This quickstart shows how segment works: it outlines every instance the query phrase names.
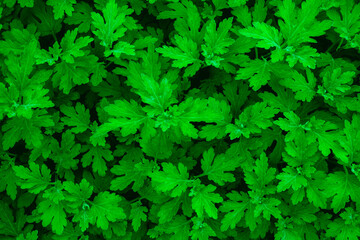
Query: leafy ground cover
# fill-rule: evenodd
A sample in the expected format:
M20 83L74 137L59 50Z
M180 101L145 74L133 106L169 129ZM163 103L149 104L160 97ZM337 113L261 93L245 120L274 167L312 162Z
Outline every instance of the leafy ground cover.
M171 240L242 239L311 240L322 239L355 240L360 238L360 99L359 71L360 29L360 2L352 0L134 0L1 0L0 6L0 238L20 240L53 239L57 240L88 239L143 239Z

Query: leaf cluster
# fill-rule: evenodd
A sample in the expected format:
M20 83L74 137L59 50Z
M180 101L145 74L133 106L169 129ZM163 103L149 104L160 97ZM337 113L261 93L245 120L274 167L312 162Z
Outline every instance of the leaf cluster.
M96 0L92 1L70 0L5 0L0 3L0 239L32 240L43 239L146 239L175 240L240 239L313 240L322 239L351 240L360 238L360 96L359 75L360 29L360 4L353 0L268 0L206 0Z

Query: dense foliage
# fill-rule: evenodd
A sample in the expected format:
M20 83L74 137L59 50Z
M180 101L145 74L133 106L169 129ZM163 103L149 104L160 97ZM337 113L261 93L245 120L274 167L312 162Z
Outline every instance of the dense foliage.
M239 239L314 240L318 239L355 240L360 238L360 92L359 76L360 24L360 2L351 0L146 0L0 0L0 7L0 160L0 238L21 240L52 239L140 239L174 240Z

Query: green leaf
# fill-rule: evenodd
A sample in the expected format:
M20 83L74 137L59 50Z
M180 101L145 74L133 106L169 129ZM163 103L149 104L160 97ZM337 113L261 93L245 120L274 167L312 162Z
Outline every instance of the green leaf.
M227 182L234 182L235 178L233 174L231 173L227 173L230 171L234 171L237 167L241 166L239 161L234 161L232 158L231 160L226 158L226 155L222 154L215 157L214 149L210 148L209 150L203 153L203 158L201 161L201 165L203 172L203 174L208 176L208 179L213 181L221 186L222 186Z
M3 119L4 115L8 113L12 112L11 107L13 102L18 100L18 96L15 95L19 95L17 90L13 87L6 88L4 84L0 82L0 119ZM12 116L15 113L11 113Z
M47 51L44 49L40 49L35 55L36 60L36 64L41 64L46 63L50 66L56 64L59 59L61 55L62 50L58 42L55 42L53 46L54 47L49 47L49 50Z
M110 149L110 145L106 144L105 147L97 146L95 147L91 145L86 145L83 149L83 151L87 151L83 156L81 160L82 162L83 167L87 167L88 166L92 163L93 172L97 172L100 176L105 176L106 170L107 170L106 161L110 161L114 160L114 155L113 157L112 152Z
M231 124L227 125L226 129L226 133L230 133L230 139L232 140L236 138L240 138L242 136L249 138L251 134L257 133L261 133L261 129L266 129L272 125L271 119L280 111L266 105L268 104L264 102L258 102L253 105L248 106L239 116L239 118L235 120L235 124Z
M181 215L176 215L173 221L155 226L154 228L149 230L148 235L151 237L156 239L161 238L167 239L169 238L179 240L188 240L190 235L190 222L185 216Z
M179 210L181 202L182 202L182 198L178 197L176 197L165 203L161 205L159 212L158 211L157 215L159 218L159 223L161 224L172 221L173 218L175 217Z
M110 189L114 191L117 190L123 190L133 182L134 182L132 188L136 193L139 189L143 187L145 181L152 170L155 166L155 163L144 159L142 162L126 160L119 161L119 165L115 165L111 170L112 173L119 176L113 179L111 183Z
M85 106L78 102L77 103L75 107L63 105L60 106L60 111L66 115L66 117L62 117L61 119L64 124L68 126L73 127L71 130L73 133L81 133L85 131L89 128L90 122L90 115L89 110L85 108Z
M297 228L294 228L294 224L292 219L288 218L284 218L286 219L279 219L276 224L277 228L277 230L275 236L275 240L299 240L304 239L299 235L302 235Z
M115 0L109 0L106 5L105 9L102 9L103 17L98 13L92 12L91 15L93 21L92 22L95 28L95 32L93 29L93 33L101 40L101 44L107 48L112 48L114 42L118 40L119 38L123 37L128 28L122 26L125 22L126 16L131 14L133 11L132 9L128 9L127 5L122 6L119 10L118 6Z
M301 124L301 121L299 117L292 111L288 112L285 112L284 115L287 118L278 118L280 119L274 121L274 124L278 125L282 130L287 131L285 138L286 141L289 142L298 138L302 136L305 132L305 130L310 130L311 124L308 122L304 123L306 124Z
M51 224L53 232L59 235L63 233L64 229L68 223L66 214L64 209L65 207L63 200L65 199L62 189L62 185L57 182L55 186L51 188L46 190L43 196L45 199L39 203L37 207L37 211L41 214L42 226L46 227Z
M359 239L360 235L360 230L359 228L360 224L358 218L358 213L351 208L346 208L346 211L340 214L341 218L337 218L329 224L327 226L328 228L326 232L326 237L335 237L336 240L347 239L351 240L355 240ZM354 217L356 218L358 219L354 219Z
M228 192L227 196L230 200L223 202L221 208L220 206L220 211L226 213L224 217L221 222L221 231L227 231L230 227L230 229L234 229L244 216L246 212L246 215L253 214L248 210L247 212L246 210L248 209L250 202L249 196L246 193L242 192L240 193L233 191L229 193ZM247 218L247 222L249 218Z
M268 92L266 91L262 93L259 93L259 97L263 99L264 102L268 103L269 106L280 110L280 112L288 112L297 110L300 106L300 103L296 100L293 92L283 87L276 82L272 82L270 85L272 89L272 92Z
M284 168L282 172L275 177L280 180L280 181L277 187L278 192L281 192L291 188L296 191L302 187L306 187L307 185L307 181L305 177L300 174L294 168L287 166L289 167Z
M94 64L92 70L91 69L92 74L90 78L90 82L91 82L93 86L97 86L101 83L102 83L104 78L106 78L108 73L107 70L106 70L103 62L96 62L98 63Z
M132 222L132 225L135 232L136 232L139 230L142 220L144 223L147 219L147 215L144 213L148 212L148 209L144 206L142 206L140 201L136 202L131 205L131 209L129 218Z
M54 13L54 18L57 19L63 18L63 17L65 13L70 16L71 16L73 11L74 11L73 5L76 4L76 0L47 0L46 4L51 6L55 9L53 9Z
M43 89L40 85L36 85L28 89L23 92L22 104L17 106L16 111L17 116L20 117L22 116L26 118L32 118L33 113L34 109L39 108L37 109L44 108L49 108L54 107L54 102L50 101L48 96L44 96L50 91L47 89ZM41 77L38 75L34 76L37 77Z
M255 59L245 63L240 66L243 67L239 69L235 78L237 80L248 80L250 84L249 84L251 88L255 91L259 90L262 86L267 84L270 79L271 73L270 75L270 70L269 63L265 60Z
M270 184L275 178L275 174L276 170L275 168L269 168L268 159L265 153L263 152L262 152L259 159L257 160L256 160L254 168L250 171L246 171L245 174L245 181L248 185L249 188L256 191L261 189L265 189L266 185Z
M79 222L80 229L84 232L89 226L90 221L93 217L90 213L90 208L89 204L92 204L88 199L92 196L94 187L90 185L86 179L82 179L80 183L76 184L71 181L65 181L63 184L64 188L67 192L65 196L67 202L68 201L67 205L71 210L74 214L72 221L75 222Z
M357 157L360 153L360 130L359 132L360 126L360 115L358 114L354 114L352 118L351 124L348 120L345 120L345 127L344 129L345 137L343 138L339 141L342 147L346 150L349 155L349 162L354 162ZM360 174L356 176L360 177ZM353 171L354 171L356 175L356 171L352 170Z
M161 70L162 66L161 61L159 61L159 54L155 52L153 45L149 45L147 53L142 55L142 62L136 61L131 61L127 68L128 71L126 84L132 87L136 93L140 96L143 102L150 105L145 108L149 115L158 114L162 113L168 106L178 101L172 95L177 86L173 83L177 80L178 74L178 70L171 70L161 76L162 72Z
M310 203L311 202L315 207L319 207L325 209L327 206L327 197L324 191L321 191L326 188L326 186L327 182L325 181L326 177L325 173L321 171L317 171L319 172L315 172L312 176L312 179L308 180L308 182L306 190L307 197Z
M355 1L347 1L340 5L340 14L339 15L338 8L334 8L327 11L327 15L332 21L334 29L340 36L340 37L345 39L349 41L353 37L360 31L359 18L360 20L360 5L359 3L355 4L357 2Z
M91 17L91 13L93 9L90 7L88 3L84 2L78 2L74 7L74 11L71 16L67 16L64 20L65 23L71 25L77 25L78 27L79 33L87 33L90 29L92 19Z
M229 0L228 3L228 5L232 8L239 7L246 4L247 0Z
M294 67L295 65L298 61L303 64L304 67L307 68L315 69L316 65L316 60L313 58L316 58L320 56L320 54L315 49L308 46L304 46L300 48L297 48L295 51L293 48L289 47L286 49L289 54L286 59L286 60L289 64L290 67Z
M79 222L79 226L82 232L84 232L89 228L89 224L90 224L93 218L93 217L91 214L89 205L86 203L84 203L82 209L75 213L75 214L72 220L74 222Z
M252 14L254 24L256 22L264 22L267 16L268 8L265 0L258 0L260 1L256 1Z
M316 143L308 143L306 136L304 132L300 132L296 137L290 141L286 143L285 150L287 152L283 152L283 160L289 164L287 165L294 167L303 166L308 166L314 164L319 160L318 147Z
M203 217L205 212L209 217L216 219L218 218L218 211L215 205L215 203L219 203L223 201L223 198L217 193L213 193L216 189L217 188L213 185L207 185L207 186L200 184L201 185L197 186L191 190L190 196L193 196L192 201L192 207L200 219L201 218Z
M196 71L200 69L202 63L199 59L200 55L199 50L197 45L194 41L189 38L176 35L174 36L176 47L162 46L161 48L157 48L156 51L160 53L165 57L170 58L174 60L171 66L178 68L188 68L184 71L192 72L192 74L186 74L190 76L194 75Z
M145 113L141 107L136 101L132 100L129 102L125 100L115 100L114 104L111 104L105 107L105 111L112 117L108 119L108 121L96 128L93 134L90 138L90 142L95 146L105 146L105 138L110 131L120 131L123 137L133 134L135 134L141 127L144 123L143 129L147 129L149 131L140 131L143 138L147 135L152 135L154 130L153 127L153 123Z
M105 126L112 126L108 129L121 128L121 130L119 129L124 137L131 134L135 134L142 124L146 121L147 117L145 113L135 100L131 100L130 102L123 100L115 100L114 104L111 104L104 108L109 115L114 117L109 119L109 124L105 124Z
M31 232L30 232L26 234L23 233L19 235L16 239L17 240L38 240L38 230L36 230Z
M161 129L157 129L154 133L150 138L142 138L140 141L140 145L142 149L143 152L149 156L154 158L155 159L167 159L171 156L172 152L174 149L174 139L170 138L175 135L172 135L169 131L164 133Z
M75 135L68 130L65 132L63 132L61 141L61 145L59 145L57 141L52 142L51 148L52 154L50 158L57 164L57 169L56 169L58 174L65 170L68 170L73 169L73 170L77 169L77 165L79 161L76 157L81 153L81 146L80 144L75 142Z
M122 219L127 218L123 210L120 206L120 202L122 202L122 198L114 193L106 192L100 192L94 199L91 205L90 214L92 217L91 223L95 225L103 230L107 230L109 226L109 222L115 222Z
M85 179L84 180L83 178L79 184L75 184L75 183L71 181L67 181L63 182L64 189L69 193L66 196L66 200L72 203L69 205L73 208L77 208L81 206L85 206L86 205L86 201L92 196L93 190L93 186L90 186L89 182Z
M76 85L80 85L88 83L92 68L88 67L97 64L97 57L93 55L78 57L74 63L69 63L65 61L62 61L55 66L55 73L52 80L54 87L59 87L65 94L69 94L71 89Z
M191 220L192 220L193 224L192 229L190 233L191 237L192 240L203 240L212 239L209 237L215 237L217 236L213 229L205 222L204 223L202 218L193 217Z
M214 139L221 139L226 136L226 126L230 123L232 118L232 114L230 112L231 108L227 102L223 101L218 101L213 98L211 98L210 97L208 106L210 107L209 111L211 111L214 113L219 112L223 116L223 120L216 121L216 125L210 124L205 125L207 126L202 127L200 132L199 133L199 137L204 138L206 138L206 141L210 141Z
M336 95L342 95L351 89L351 84L353 83L353 79L355 75L355 72L351 71L342 72L341 68L337 68L332 71L326 71L323 78L323 86L326 90L325 91L335 96Z
M18 0L18 2L22 8L27 7L32 8L34 5L34 0Z
M55 20L53 11L55 10L54 8L47 5L46 6L46 1L35 1L36 5L31 11L34 17L31 16L31 21L36 24L37 29L36 29L39 34L40 32L40 36L49 36L54 34L59 33L62 27L62 18L58 19L56 19ZM60 54L60 52L53 52L50 47L48 52L53 53ZM46 51L43 48L42 51ZM49 61L51 61L50 58Z
M36 48L28 48L30 47L36 46L36 38L33 33L35 32L32 29L12 28L4 34L3 40L0 41L0 53L6 56L11 59L15 59L19 58L19 55L24 54L23 56L20 56L20 59L25 58L29 58L27 57L33 58L33 55L26 54L26 51L32 52L36 51ZM15 65L11 66L17 68L22 66L23 64L27 64L31 63L30 61L28 62L21 64L21 63L17 66ZM8 55L11 53L15 54L11 56ZM4 18L4 12L2 16Z
M245 5L246 1L244 1L244 5L242 4L237 6L231 7L232 3L230 2L237 2L242 0L229 0L228 3L231 8L233 8L232 12L231 12L235 17L236 15L236 20L243 26L246 28L247 27L252 27L252 15L247 5ZM256 45L256 42L255 43Z
M171 125L175 129L181 130L184 135L193 138L198 138L198 131L191 122L216 122L224 120L224 116L218 109L214 109L212 105L215 105L215 101L211 98L207 99L202 99L198 98L194 99L191 97L185 100L178 105L174 105L170 107L166 117L169 122L164 126L163 131L168 129Z
M279 11L276 15L284 20L279 20L280 29L286 41L287 45L293 46L297 46L303 43L308 42L313 43L317 41L312 38L313 37L324 35L326 30L327 30L331 27L332 23L331 21L327 20L319 22L316 18L321 10L321 6L322 2L315 0L309 0L303 1L301 5L301 9L296 8L295 3L291 0L288 0L277 3Z
M1 200L0 201L0 234L3 238L4 235L13 237L8 239L14 239L14 237L18 236L23 231L22 229L24 226L26 222L26 215L24 215L24 209L20 209L17 211L16 218L16 222L13 215L12 210L8 205L8 204Z
M9 54L4 60L4 62L7 67L6 76L5 80L10 84L8 85L14 85L19 92L28 89L33 85L39 84L49 79L40 79L44 81L39 81L39 79L31 78L30 75L34 69L34 65L36 61L34 56L38 47L37 46L38 42L29 36L33 33L28 32L26 36L16 35L13 37L26 37L31 39L24 45L21 42L22 51L18 52L18 54ZM6 46L6 42L2 42L5 46L0 46L5 48L9 46ZM49 74L48 77L50 76L49 72L45 71ZM19 46L14 46L17 48Z
M349 202L349 197L351 197L352 201L359 203L360 201L360 181L354 175L346 174L343 172L336 172L334 173L330 173L326 179L326 183L325 188L326 194L329 198L333 196L331 206L334 210L335 213L337 213L346 206L344 205Z
M260 203L262 204L257 204L254 211L254 216L257 217L262 213L264 218L269 221L271 216L271 215L278 219L281 218L281 212L279 208L278 207L281 203L281 201L277 199L273 198L266 198Z
M42 191L46 189L50 183L51 179L50 171L45 164L41 165L41 169L40 170L40 166L33 162L29 162L29 168L25 168L24 166L13 166L13 170L15 171L16 176L20 178L19 185L22 189L27 189L31 193L38 194Z
M204 38L205 44L203 48L203 52L205 48L205 51L209 54L223 54L227 52L228 52L228 47L232 45L235 41L231 38L228 35L229 32L232 26L232 24L233 18L228 18L220 22L218 27L216 30L216 24L215 20L210 20L209 24L206 28L207 32L205 34Z
M170 192L171 190L170 196L175 197L180 196L184 192L185 192L192 182L192 180L188 180L189 178L189 174L186 167L181 163L178 164L178 168L171 163L165 162L161 164L162 168L162 171L158 171L151 173L150 177L155 190L162 192Z
M7 114L10 118L15 116L22 117L29 119L32 117L34 109L39 108L47 108L55 106L49 99L49 97L45 96L50 90L43 88L42 83L48 80L51 75L51 71L43 70L39 70L31 77L22 77L18 76L10 77L12 79L8 88L1 84L0 87L0 91L2 95L1 100L1 111ZM13 69L17 71L22 69ZM21 88L20 92L17 88Z
M258 39L257 47L261 48L268 49L272 47L281 48L281 43L282 45L283 39L282 34L274 27L267 24L263 22L255 22L253 23L254 27L249 27L242 29L239 30L240 34L250 38Z
M78 31L78 28L73 29L75 30L70 30L66 32L60 43L62 51L61 58L62 60L67 62L70 63L74 63L74 57L80 57L85 55L85 51L80 49L86 47L87 47L94 39L87 36L85 37L81 37L76 39Z
M236 41L229 37L228 34L232 26L233 18L228 18L219 23L218 29L216 29L216 24L215 20L210 20L210 21L206 28L206 32L204 38L205 44L201 45L202 54L205 58L205 62L209 65L212 65L218 68L220 67L222 58L217 55L222 55L229 52L229 47Z
M338 141L342 136L338 129L338 125L329 122L312 117L310 120L311 128L308 135L309 137L309 141L314 141L317 139L319 143L319 149L324 156L328 156L331 152L330 150L332 150L336 157L337 157L342 161L346 163L348 162L348 158L344 149L340 145Z
M150 116L156 114L160 114L172 104L178 102L172 95L174 90L176 89L177 85L173 84L171 79L169 79L165 76L159 81L151 76L141 73L138 68L140 65L131 63L129 65L129 72L131 73L126 83L136 89L135 91L141 98L143 102L149 104L152 108L147 110Z
M131 55L135 55L135 46L132 45L127 42L119 41L119 42L115 44L114 48L111 50L105 50L104 55L106 56L104 57L109 57L112 53L116 58L120 58L121 54Z
M227 99L231 108L232 117L233 116L239 116L240 112L242 112L241 109L244 105L250 94L250 91L247 84L239 81L231 81L231 82L223 86L224 90L223 93L224 95Z
M15 172L12 167L13 161L16 159L11 160L10 157L9 157L5 155L0 156L0 159L4 160L2 164L0 166L0 192L2 192L6 190L7 195L13 200L17 199L16 198L17 192L17 187L16 182L19 180L15 173ZM9 160L5 160L5 156L6 156L6 159L10 159ZM5 162L8 161L7 163Z
M199 29L201 24L201 16L196 5L191 1L182 1L180 2L168 3L167 7L175 11L161 11L157 17L157 19L176 19L175 28L180 35L188 38L194 41L198 42L202 41L203 34L199 33Z
M300 73L296 71L293 71L291 78L288 78L280 80L280 84L290 89L297 94L295 94L295 99L309 102L315 97L316 93L315 89L316 85L316 79L314 75L310 69L306 69L307 80L301 73Z

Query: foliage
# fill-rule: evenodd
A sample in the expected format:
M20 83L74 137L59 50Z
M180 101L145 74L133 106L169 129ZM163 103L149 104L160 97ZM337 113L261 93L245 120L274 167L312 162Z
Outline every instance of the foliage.
M0 239L28 240L47 239L143 239L176 240L239 239L314 240L319 239L354 240L360 238L360 88L359 82L360 24L360 3L353 0L252 0L96 0L92 1L70 0L3 0L0 6Z

